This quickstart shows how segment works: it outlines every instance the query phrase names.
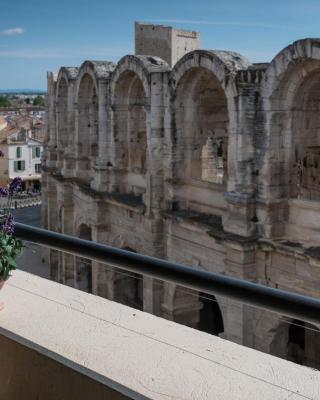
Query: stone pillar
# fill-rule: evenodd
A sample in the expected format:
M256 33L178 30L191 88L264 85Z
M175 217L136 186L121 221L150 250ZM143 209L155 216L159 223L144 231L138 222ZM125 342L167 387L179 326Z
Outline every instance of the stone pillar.
M288 199L291 195L288 191L289 170L288 161L290 157L287 153L293 151L291 140L291 111L282 109L284 108L279 100L273 107L267 99L263 99L265 129L262 133L264 136L264 140L257 143L257 151L260 156L257 160L257 180L259 201L257 205L257 222L259 231L264 237L271 238L276 238L283 237L286 233L289 210ZM271 108L276 106L277 110ZM288 176L288 180L283 178Z
M74 208L73 197L72 186L64 183L64 191L63 196L64 200L63 203L62 226L62 232L68 235L74 236ZM63 253L63 261L64 279L64 283L69 286L74 287L76 286L76 275L75 256L67 253Z
M151 95L150 108L146 111L147 123L147 173L146 177L147 181L147 185L145 197L146 213L147 219L145 225L146 234L145 243L145 252L150 255L164 259L164 249L163 224L160 212L164 209L164 185L163 164L165 132L165 114L169 97L168 90L168 78L167 74L161 73L153 73L151 77ZM161 314L160 303L161 305L162 284L149 277L144 277L143 285L144 287L144 311L157 315Z
M106 264L93 261L92 264L92 293L99 296L112 300L113 300L114 296L114 274L113 267ZM94 226L92 232L92 240L104 244L108 243L108 226L102 223Z
M62 283L61 270L60 272L59 265L59 252L55 250L50 249L49 252L49 257L50 275L50 279L57 282Z
M75 174L76 162L76 110L74 98L75 98L76 84L76 80L69 80L68 93L68 134L67 147L64 153L64 160L62 173L64 177L68 178L75 177L76 173Z
M57 146L56 123L56 88L57 78L56 74L50 72L47 77L48 83L47 108L47 120L48 128L47 126L48 140L48 144L46 148L45 155L47 161L46 163L48 168L55 168L57 160Z
M42 228L47 229L48 229L49 225L48 204L49 200L48 193L48 182L49 174L43 170L41 178L41 198L42 202L41 209L41 214Z
M44 216L46 220L46 229L53 231L57 231L58 215L57 187L57 183L55 179L51 175L47 174L46 177L46 189L44 201L46 202L46 216ZM50 249L49 254L49 260L50 273L51 279L58 282L62 282L62 275L59 262L59 252L55 250Z
M113 104L108 107L108 114L110 118L109 132L108 136L110 137L108 154L109 158L109 168L107 162L107 166L109 173L109 183L108 187L110 192L126 191L127 183L128 159L128 139L127 126L129 114L128 106L124 105L117 105Z
M79 129L79 122L81 122L81 119L79 115L79 106L77 100L76 101L74 105L75 113L75 152L76 158L75 167L76 165L75 172L75 177L84 182L89 182L90 180L90 162L88 157L81 154L80 155L79 149L80 137L79 139L80 134ZM89 154L89 149L87 149L87 150ZM89 135L89 130L88 133Z
M253 339L252 312L255 310L251 307L247 306L242 303L226 299L227 298L221 298L220 304L224 319L224 332L222 337L237 343L249 346L252 346ZM239 237L239 240L229 241L225 243L225 249L226 253L225 262L225 274L230 276L249 281L256 281L257 279L255 256L255 242L256 241Z
M98 97L98 102L99 106L98 115L99 122L98 133L98 157L94 161L94 174L91 186L94 190L102 192L106 191L108 187L108 169L107 165L108 161L108 154L110 151L108 147L109 136L111 132L109 128L110 124L108 112L108 96L109 80L99 80Z
M260 93L260 84L262 77L262 71L248 70L242 73L237 82L237 97L229 97L228 103L229 109L229 135L228 158L228 181L226 199L228 205L228 209L223 218L223 226L226 231L243 236L249 237L255 234L257 229L256 201L257 189L257 184L256 177L258 173L255 164L255 153L256 141L260 139L263 134L263 116L260 110L261 106Z
M56 231L57 223L58 219L57 202L57 183L55 179L51 176L49 174L48 179L47 191L48 201L48 229L54 231Z

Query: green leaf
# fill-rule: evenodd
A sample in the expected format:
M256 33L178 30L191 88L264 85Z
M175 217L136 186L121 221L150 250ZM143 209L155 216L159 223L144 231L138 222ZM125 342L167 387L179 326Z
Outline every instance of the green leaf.
M16 268L17 264L16 266L16 261L10 256L8 255L4 257L5 259L8 263L8 264L14 268Z

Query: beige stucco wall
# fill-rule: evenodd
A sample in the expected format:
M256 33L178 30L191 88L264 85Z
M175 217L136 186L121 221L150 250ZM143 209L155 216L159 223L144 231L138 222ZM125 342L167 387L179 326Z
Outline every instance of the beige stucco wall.
M64 365L39 353L35 350L20 344L4 336L0 335L1 360L0 367L0 398L8 400L33 400L37 399L54 400L86 400L90 399L101 400L121 400L130 399L130 397L125 396L76 371L71 368Z

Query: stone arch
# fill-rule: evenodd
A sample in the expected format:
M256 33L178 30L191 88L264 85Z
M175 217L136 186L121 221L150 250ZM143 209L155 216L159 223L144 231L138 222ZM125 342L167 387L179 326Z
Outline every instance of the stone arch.
M108 268L108 287L107 291L108 295L107 298L135 309L144 310L144 278L142 274L136 273L116 267L111 264L107 266L105 263L104 268ZM125 237L121 233L112 237L109 236L109 243L114 247L134 253L140 252L143 247L142 241L137 238L137 239L133 245L131 240Z
M158 57L148 56L131 55L127 55L121 58L112 74L110 85L111 96L112 100L112 105L115 94L116 85L121 75L126 71L130 71L136 74L140 79L142 83L148 103L150 103L151 90L150 85L150 74L160 72L165 72L169 70L168 64L163 60Z
M78 68L74 67L62 67L59 71L57 79L56 102L57 117L56 119L57 135L57 139L58 149L64 151L69 144L70 146L74 139L75 138L71 137L74 133L74 120L73 122L74 117L71 112L70 105L71 102L70 99L74 94L72 90L72 82L75 81L78 75Z
M311 119L311 128L317 124L317 108L320 103L319 93L320 63L320 40L307 39L297 41L280 52L273 60L266 71L262 87L262 94L266 116L266 145L267 151L262 160L261 182L263 180L268 183L261 195L266 197L285 198L298 197L297 189L299 169L298 161L303 161L303 149L299 148L304 140L308 141L307 147L320 145L320 131L317 139L313 129L312 138L308 133L308 124Z
M228 175L228 160L230 123L233 123L231 116L235 108L235 100L237 93L235 78L238 70L247 68L249 64L240 54L231 52L196 50L185 55L175 66L171 74L172 88L172 129L171 133L173 168L173 177L183 184L190 186L198 186L200 182L207 185L211 183L226 186ZM224 189L216 187L219 192ZM220 202L224 204L224 199Z
M320 93L320 40L307 39L298 41L287 47L278 54L267 68L262 85L262 96L265 114L265 134L257 167L259 171L258 184L260 197L272 201L282 200L282 206L270 214L271 226L278 226L270 233L279 236L283 236L288 227L286 225L290 217L292 201L289 199L320 200L320 172L318 165L320 158L320 131L319 127Z
M175 151L177 155L177 162L175 166L174 176L180 179L190 180L203 180L215 183L225 183L227 176L227 147L229 118L226 97L223 89L215 77L206 69L199 67L197 68L192 68L185 73L177 85L175 107L176 136Z
M113 118L112 126L113 132L113 142L114 148L112 165L118 170L125 172L125 191L133 192L140 195L146 192L146 173L149 166L149 152L151 125L150 119L151 97L151 77L152 73L165 71L169 68L167 63L157 57L139 56L133 56L129 55L122 58L119 62L112 76L110 84L111 102L111 106ZM134 175L137 183L129 184L132 180L126 178Z
M80 257L76 257L76 280L77 288L84 291L91 293L92 291L92 261L86 258ZM92 241L92 230L91 225L84 223L80 223L77 228L76 233L77 237L81 239L88 240Z
M224 324L222 311L219 302L215 296L196 291L173 284L165 283L163 291L163 301L162 306L163 316L166 318L201 331L218 336L224 332Z
M80 69L76 93L77 105L77 126L78 134L77 153L80 158L89 158L97 156L98 148L98 87L96 78L91 68L90 69L85 63Z
M114 107L114 139L119 145L116 159L117 159L119 167L138 173L145 174L146 170L147 136L147 120L146 109L148 105L145 92L142 81L136 73L132 71L125 71L120 76L115 88Z
M285 85L288 87L295 85L294 81L286 81L287 74L294 70L298 64L302 65L305 59L311 61L320 59L320 39L302 39L296 41L279 52L273 59L266 70L265 75L265 79L263 85L263 97L267 100L278 90ZM300 80L305 75L301 70Z
M179 60L175 65L172 71L172 80L173 88L175 88L185 73L194 68L200 68L209 69L216 78L222 87L227 93L227 97L231 97L237 95L237 90L235 84L235 80L237 71L247 69L250 64L248 60L239 53L229 51L195 50L188 53Z
M111 84L111 98L113 115L114 166L118 169L124 171L128 174L135 173L145 177L147 165L147 110L150 105L149 87L147 74L143 66L138 62L136 58L125 58L120 61L112 77ZM126 191L132 191L137 194L141 194L145 192L145 181L140 182L140 187L126 187Z
M286 318L284 321L280 322L274 331L274 335L270 347L271 354L281 357L299 364L315 368L320 369L320 331L318 327L305 322Z

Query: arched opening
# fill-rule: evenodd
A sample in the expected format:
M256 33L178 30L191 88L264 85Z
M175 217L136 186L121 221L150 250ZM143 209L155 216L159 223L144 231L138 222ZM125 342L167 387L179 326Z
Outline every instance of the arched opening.
M289 327L288 337L287 352L287 356L288 360L289 360L302 365L304 360L305 348L306 341L305 338L305 323L301 321L297 320L293 320Z
M199 293L199 300L202 304L202 308L200 310L200 319L198 325L198 329L201 331L218 336L220 333L224 332L224 327L222 315L219 305L216 299L213 295L203 293Z
M136 309L143 310L143 275L137 273L133 273L129 271L121 270L115 267L114 272L114 296L113 300L117 302ZM126 246L123 250L124 250L136 253L136 251Z
M293 64L282 76L279 84L274 90L269 100L270 104L270 111L266 111L268 131L270 130L270 152L264 167L268 173L261 173L261 179L268 183L271 196L286 199L320 200L320 176L319 172L320 142L320 62L316 59Z
M146 172L147 152L147 136L146 107L147 103L146 96L142 81L137 74L131 71L126 71L121 74L115 86L114 109L114 137L117 167L126 171L130 174L144 176ZM139 193L145 191L145 180L138 180L132 185L128 184L127 190Z
M81 79L78 95L78 156L83 158L94 157L98 156L98 98L95 84L91 76L86 73Z
M57 114L57 135L58 149L59 151L64 150L68 143L68 86L67 82L65 78L60 78L57 93L57 108L56 106Z
M227 101L224 90L219 82L212 72L202 67L196 67L189 70L184 74L179 82L176 90L175 105L176 138L173 138L176 157L175 164L174 173L176 177L186 181L192 182L193 180L210 182L218 184L226 184L227 178L228 125L229 125Z
M162 309L162 314L164 318L167 318L183 325L217 336L223 332L224 332L224 325L222 315L219 304L214 296L205 293L199 292L179 286L169 284L164 286Z
M260 150L268 156L260 158L260 170L258 180L258 186L261 197L280 203L278 207L270 206L268 216L268 235L276 237L283 237L303 243L318 244L319 240L314 231L319 229L320 171L320 121L319 117L320 103L320 61L308 59L293 61L271 86L273 90L266 103L269 109L265 111L266 119L266 143ZM262 222L261 227L265 229Z
M295 97L292 108L292 149L290 167L290 198L299 198L309 200L320 200L320 69L310 76L306 80L300 87Z
M77 273L76 276L77 284L77 288L86 292L92 293L92 261L88 259L80 257L76 257L76 269ZM91 227L85 224L81 224L78 231L78 238L92 241L92 232Z
M301 365L309 366L313 368L320 369L320 330L315 326L300 320L290 320L280 324L277 328L272 344L271 349L272 354L276 355Z
M288 328L287 357L287 359L296 363L318 369L320 369L320 330L316 327L312 325L299 320L292 320Z

